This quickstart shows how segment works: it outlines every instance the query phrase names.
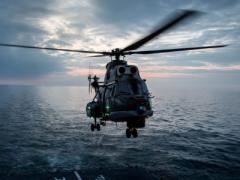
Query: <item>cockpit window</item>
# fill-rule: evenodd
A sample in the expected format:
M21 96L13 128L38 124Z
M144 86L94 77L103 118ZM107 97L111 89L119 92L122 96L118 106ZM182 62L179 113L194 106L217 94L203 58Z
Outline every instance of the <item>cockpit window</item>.
M113 86L111 92L111 93L112 98L115 94L115 86Z
M121 94L129 94L140 95L147 94L147 89L145 84L144 83L144 82L136 80L132 80L134 81L129 81L119 82L118 87L118 93Z
M119 82L118 87L118 93L121 94L131 94L131 89L129 87L128 82Z
M140 94L141 92L141 87L139 83L137 82L139 81L130 81L130 86L133 93L134 94Z

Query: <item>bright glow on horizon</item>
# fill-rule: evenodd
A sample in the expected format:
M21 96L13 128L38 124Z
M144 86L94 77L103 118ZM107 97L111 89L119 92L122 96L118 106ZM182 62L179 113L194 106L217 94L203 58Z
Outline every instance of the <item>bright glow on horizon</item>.
M106 71L107 70L95 69L91 69L91 72L89 72L89 69L84 68L70 67L68 72L67 73L68 75L73 76L86 76L90 74L92 71L92 74L97 75L104 75Z
M199 66L160 66L162 65L156 66L147 66L143 68L142 67L142 71L154 72L155 71L181 71L198 70L215 71L240 71L240 64L238 65L230 65L226 66L217 64L213 64L206 62L201 62L205 65Z
M162 65L156 66L146 66L142 68L141 69L140 75L145 78L172 78L191 77L196 78L201 77L205 77L202 75L200 75L192 73L188 73L188 71L198 70L211 71L240 71L240 65L233 65L225 66L216 64L212 64L207 62L202 62L203 66L160 66ZM67 73L68 75L73 76L87 76L89 73L89 69L85 68L69 67L69 71ZM91 72L95 75L104 75L106 71L105 69L91 69Z

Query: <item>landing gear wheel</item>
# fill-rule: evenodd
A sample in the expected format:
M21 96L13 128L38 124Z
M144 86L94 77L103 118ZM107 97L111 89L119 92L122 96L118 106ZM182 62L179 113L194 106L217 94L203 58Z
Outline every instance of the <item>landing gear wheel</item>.
M97 131L100 131L100 124L97 124L96 127Z
M129 128L127 128L126 131L126 137L129 138L131 137L131 132Z
M91 131L94 131L95 127L95 125L93 124L91 124Z
M138 132L136 128L133 128L131 134L132 132L132 134L134 138L138 137Z

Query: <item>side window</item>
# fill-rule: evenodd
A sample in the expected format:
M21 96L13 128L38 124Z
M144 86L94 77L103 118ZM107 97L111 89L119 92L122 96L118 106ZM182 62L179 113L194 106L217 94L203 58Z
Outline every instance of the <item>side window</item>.
M111 94L111 90L108 86L106 89L105 96L105 98L109 98Z
M142 81L141 85L142 83L142 89L144 94L149 94L148 89L146 85L145 81Z
M111 95L112 98L115 94L115 86L112 86Z
M108 71L106 75L107 76L107 80L111 79L110 78L110 71Z

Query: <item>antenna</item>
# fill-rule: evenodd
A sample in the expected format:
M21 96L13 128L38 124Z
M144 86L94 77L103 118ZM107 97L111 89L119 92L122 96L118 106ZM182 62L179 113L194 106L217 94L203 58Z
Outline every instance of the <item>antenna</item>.
M88 79L88 90L89 94L92 93L91 80L92 78L91 73L92 75L91 68L91 62L89 62L89 66Z

